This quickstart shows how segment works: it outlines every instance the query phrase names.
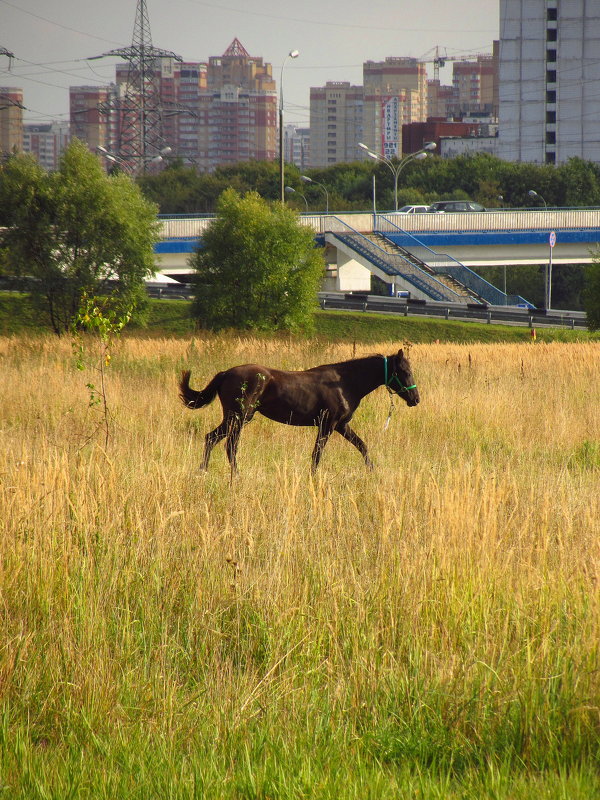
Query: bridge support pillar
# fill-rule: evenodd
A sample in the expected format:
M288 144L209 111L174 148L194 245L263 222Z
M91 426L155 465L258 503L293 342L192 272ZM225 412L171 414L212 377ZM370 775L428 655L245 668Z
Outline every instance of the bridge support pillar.
M337 251L337 269L338 275L336 288L340 291L370 291L371 287L371 272L355 260L347 256L338 248Z

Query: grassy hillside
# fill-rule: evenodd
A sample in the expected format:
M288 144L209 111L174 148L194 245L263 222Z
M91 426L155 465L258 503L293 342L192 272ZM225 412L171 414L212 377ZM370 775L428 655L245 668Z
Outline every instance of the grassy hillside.
M531 333L528 328L440 320L367 313L323 311L315 312L315 335L319 340L373 343L388 341L432 342L438 341L459 342L521 342L530 341ZM148 324L142 328L131 326L127 335L157 336L188 336L196 330L195 322L190 316L190 303L177 300L151 300ZM36 317L26 297L13 293L0 293L0 336L23 332L33 333L47 330ZM558 329L545 329L537 328L538 341L569 341L600 340L600 334Z

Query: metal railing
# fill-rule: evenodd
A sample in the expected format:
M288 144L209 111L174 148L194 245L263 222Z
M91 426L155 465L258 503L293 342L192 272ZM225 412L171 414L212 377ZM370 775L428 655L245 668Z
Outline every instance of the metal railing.
M432 275L430 275L402 255L388 252L363 234L355 230L342 220L337 219L332 221L328 233L334 236L352 250L361 255L368 262L379 268L383 273L391 277L397 276L422 291L426 296L439 301L462 302L463 298Z
M398 233L409 239L409 245L396 243L391 237L390 240L414 256L436 272L450 275L455 280L480 297L488 303L495 305L521 305L532 306L521 295L510 295L506 294L456 259L448 254L436 252L419 240L416 236L400 227L395 221L379 216L376 221L377 227L376 231L382 235Z
M404 230L414 232L440 232L528 230L573 230L600 229L600 208L560 209L500 209L481 212L468 212L437 214L430 213L397 215L392 213L376 214L369 212L344 212L336 214L300 214L300 222L318 233L326 233L336 221L343 221L359 232L371 231L377 228L384 231L383 225L401 216L401 223ZM214 216L210 214L197 215L159 215L163 237L199 236Z

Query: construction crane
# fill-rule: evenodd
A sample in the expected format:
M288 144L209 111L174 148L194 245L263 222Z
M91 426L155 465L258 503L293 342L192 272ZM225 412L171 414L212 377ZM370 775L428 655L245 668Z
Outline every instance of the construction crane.
M475 53L467 53L452 55L447 55L447 49L437 45L419 58L419 61L426 63L433 63L434 67L434 80L439 81L439 75L440 67L444 67L447 62L466 62L476 60L480 58L484 58L488 59L492 57L492 54L479 52Z
M12 59L15 57L14 54L5 48L4 47L0 47L0 55L3 55L8 57L9 61L9 71L10 71L12 63Z

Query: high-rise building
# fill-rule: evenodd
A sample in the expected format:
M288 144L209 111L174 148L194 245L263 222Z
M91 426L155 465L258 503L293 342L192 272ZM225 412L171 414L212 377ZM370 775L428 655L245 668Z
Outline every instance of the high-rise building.
M310 167L310 127L298 127L292 123L284 126L284 160L297 166L302 172Z
M165 125L165 138L172 148L175 154L187 164L194 165L198 164L200 146L199 141L199 128L201 116L200 94L207 86L207 64L200 62L183 62L176 64L177 69L175 87L175 108L170 111L166 107L164 111L165 123L172 119L175 130L173 139L169 138L171 134L169 127Z
M97 86L72 86L69 90L70 112L70 136L86 143L90 150L94 151L99 147L110 149L113 143L111 129L114 124L114 118L112 114L101 113L102 106L109 102L115 91L115 87L105 87Z
M198 167L205 171L213 171L217 166L252 160L274 160L277 153L277 93L271 64L263 62L263 58L250 56L236 37L222 56L209 58L206 72L207 86L199 92L199 115L198 124L199 140Z
M160 104L160 136L159 141L161 146L170 147L173 155L180 158L187 164L197 164L199 155L199 127L202 116L200 112L200 92L206 89L206 64L201 62L181 62L171 58L161 58L157 63L154 80L157 87ZM116 81L121 94L124 92L129 76L129 64L118 64L116 70Z
M208 62L183 62L167 57L157 59L152 81L159 93L159 144L172 148L169 156L178 157L204 171L209 171L220 165L252 160L274 160L277 153L277 94L271 64L263 62L262 58L250 56L238 40L234 40L222 56L210 58ZM136 129L131 123L132 114L139 118L139 108L129 109L126 95L130 71L130 64L121 63L116 66L115 84L110 87L71 87L71 118L72 134L85 141L93 151L100 145L112 153L122 153L124 134L131 136Z
M363 113L363 86L352 86L349 82L327 82L324 87L310 87L310 167L320 167L342 162L348 162L359 159L358 142L362 140Z
M600 58L600 4L582 0L500 0L500 88L499 111L499 155L508 160L554 164L564 162L573 156L600 163Z
M441 84L439 78L427 81L427 88L428 92L427 97L427 118L452 118L458 115L458 93L454 86L446 85Z
M414 122L426 121L427 115L427 79L425 63L414 58L388 57L382 62L366 61L363 66L364 99L363 122L363 141L373 151L386 157L400 157L402 153L402 125Z
M23 89L12 87L0 87L0 154L9 154L15 151L21 151L23 146Z
M67 145L69 138L69 125L65 122L55 122L46 124L25 124L23 136L23 150L34 155L41 166L48 171L53 171L57 169L60 155Z
M458 60L453 63L453 84L457 97L458 113L463 116L478 113L485 113L496 117L498 112L498 69L499 43L495 40L493 55L486 54L478 55L475 60Z

